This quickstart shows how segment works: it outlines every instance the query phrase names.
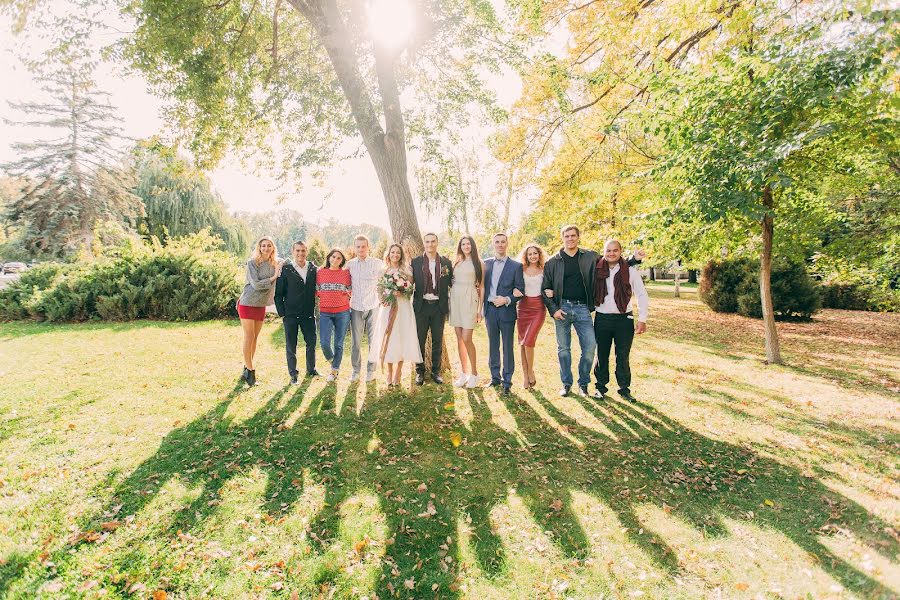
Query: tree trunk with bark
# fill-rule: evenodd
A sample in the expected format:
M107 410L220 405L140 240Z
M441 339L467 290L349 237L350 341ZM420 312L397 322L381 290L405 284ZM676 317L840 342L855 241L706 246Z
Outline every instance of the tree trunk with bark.
M774 204L771 188L766 186L763 192L763 204L768 211L761 221L762 233L762 248L760 264L760 290L765 336L766 361L770 364L782 364L782 360L774 315L771 287L771 272L774 225L772 212Z

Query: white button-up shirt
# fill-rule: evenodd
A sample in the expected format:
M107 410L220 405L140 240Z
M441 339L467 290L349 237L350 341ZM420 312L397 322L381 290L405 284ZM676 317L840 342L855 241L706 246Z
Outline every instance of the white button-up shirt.
M351 273L352 291L350 306L352 310L367 311L377 308L380 303L377 292L377 285L384 268L383 261L369 256L364 260L356 257L347 262L347 267Z
M637 298L638 314L638 320L641 322L646 322L649 314L649 297L642 280L637 270L633 267L629 267L629 277L632 290L632 304ZM602 304L596 307L596 311L603 314L622 314L615 302L614 291L615 277L621 267L618 264L610 269L610 273L606 283L606 287L607 293Z

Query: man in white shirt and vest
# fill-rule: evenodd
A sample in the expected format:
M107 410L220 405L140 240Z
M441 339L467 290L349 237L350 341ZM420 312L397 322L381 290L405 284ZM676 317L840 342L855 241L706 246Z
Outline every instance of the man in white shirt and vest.
M351 381L359 381L362 366L361 343L364 332L370 347L371 346L379 301L377 291L377 285L383 269L383 261L369 256L370 252L370 241L365 235L359 234L354 238L354 248L356 256L346 263L351 275L352 293L350 301L351 315L351 335L352 339L351 358L352 372ZM366 381L369 382L375 379L376 369L376 362L367 362L367 370Z
M613 239L606 242L603 256L597 260L593 290L595 307L594 328L597 345L597 359L594 370L597 390L594 397L605 399L609 378L609 356L611 347L614 342L616 363L615 372L619 393L625 400L636 401L630 392L631 378L629 355L635 333L642 334L646 331L649 308L649 297L637 269L622 258L622 248L619 241ZM635 298L637 302L638 314L636 319L629 306Z

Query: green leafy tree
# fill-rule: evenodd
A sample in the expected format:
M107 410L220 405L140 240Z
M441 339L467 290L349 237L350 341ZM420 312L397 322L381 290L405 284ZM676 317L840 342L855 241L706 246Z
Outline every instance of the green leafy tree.
M138 144L136 151L136 181L135 193L144 203L145 215L139 219L138 228L142 234L156 237L164 242L171 237L179 237L200 232L205 229L222 239L225 249L235 254L244 254L251 245L250 234L246 226L228 213L226 206L217 193L212 190L208 177L196 168L185 158L178 156L174 148L168 147L155 138Z
M92 78L92 64L75 58L76 47L58 63L38 78L50 100L44 102L10 103L11 107L28 116L28 120L16 123L41 128L60 135L56 138L16 143L12 147L20 158L1 167L23 184L5 208L5 220L18 229L25 248L34 255L63 256L82 251L90 255L96 223L106 220L132 222L142 211L141 202L131 191L133 187L133 173L113 144L120 135L115 109L108 103L108 94L98 90Z
M837 145L880 138L888 125L879 103L871 99L892 68L885 61L889 38L881 14L870 20L838 21L843 35L826 35L826 27L806 26L756 37L744 52L719 55L708 67L666 78L660 92L670 110L661 127L667 154L660 170L666 184L677 193L676 208L686 214L712 222L729 216L761 232L759 293L765 326L766 356L769 363L782 363L775 325L771 289L771 269L776 215L797 206L787 201L796 182L816 178L819 165ZM862 122L872 123L866 132L849 126Z

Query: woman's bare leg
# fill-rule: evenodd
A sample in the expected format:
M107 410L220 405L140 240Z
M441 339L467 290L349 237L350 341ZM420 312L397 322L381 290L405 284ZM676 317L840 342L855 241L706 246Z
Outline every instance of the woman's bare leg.
M242 349L245 368L249 370L253 370L253 360L255 341L255 330L254 321L250 319L240 319L243 336Z
M527 353L527 349L525 345L520 345L520 360L522 367L523 380L524 382L523 384L525 388L530 388L530 378L528 357Z
M254 329L252 341L251 358L251 363L255 356L257 345L258 338L262 329L263 325L263 321L253 321Z
M531 385L536 382L536 378L534 370L534 359L535 347L523 346L527 363L527 368L530 381Z
M399 361L396 365L395 372L394 383L398 385L400 384L401 374L402 373L403 361Z
M477 365L476 348L472 339L474 330L468 329L462 329L462 336L465 352L468 356L469 368L469 373L473 376L477 376Z
M458 352L462 374L468 373L469 369L467 353L467 349L465 341L465 330L459 326L454 328L457 340Z

